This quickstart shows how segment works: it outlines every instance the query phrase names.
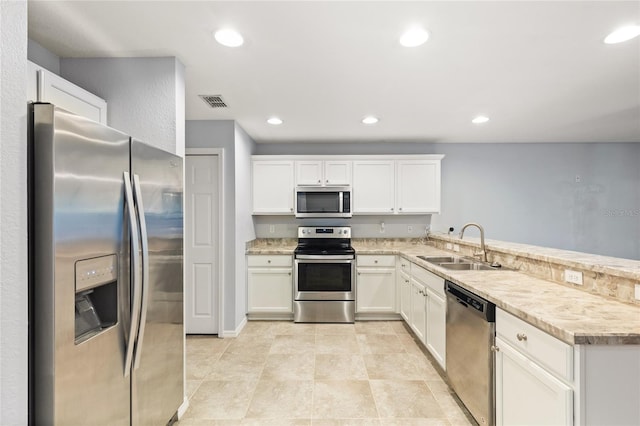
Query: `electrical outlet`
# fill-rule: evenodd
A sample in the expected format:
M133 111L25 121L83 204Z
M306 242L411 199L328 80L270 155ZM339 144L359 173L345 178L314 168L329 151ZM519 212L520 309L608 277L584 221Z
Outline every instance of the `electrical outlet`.
M460 246L457 244L453 244L453 251L455 252L459 252L460 250Z
M274 232L275 234L275 225L269 225L269 232L273 234Z
M635 284L635 298L636 300L640 300L640 284Z
M565 271L565 281L571 283L579 285L583 285L583 276L582 272L575 271L567 269Z
M452 250L453 248L453 244L451 243L446 243L445 246L447 250Z
M407 231L408 233L412 233L413 231L413 226L409 225L408 224Z

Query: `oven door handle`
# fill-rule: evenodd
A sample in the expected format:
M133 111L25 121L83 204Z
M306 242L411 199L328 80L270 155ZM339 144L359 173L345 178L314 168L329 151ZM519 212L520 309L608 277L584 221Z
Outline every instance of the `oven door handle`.
M302 260L306 261L309 260L316 261L341 260L349 261L350 262L355 261L355 256L351 255L296 255L295 258L297 260Z

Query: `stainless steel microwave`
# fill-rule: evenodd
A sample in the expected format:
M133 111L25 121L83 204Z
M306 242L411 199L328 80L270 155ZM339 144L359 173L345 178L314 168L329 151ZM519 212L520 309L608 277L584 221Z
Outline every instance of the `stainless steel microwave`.
M300 186L295 188L295 214L296 218L352 218L351 199L351 188L348 186L328 186L324 187L304 186Z

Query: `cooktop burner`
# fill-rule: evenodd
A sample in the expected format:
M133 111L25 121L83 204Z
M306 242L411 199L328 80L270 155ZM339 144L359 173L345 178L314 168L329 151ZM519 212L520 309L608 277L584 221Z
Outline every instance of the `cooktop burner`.
M355 251L351 246L351 231L350 227L298 227L298 245L293 254L316 255L338 255L347 254L354 255Z

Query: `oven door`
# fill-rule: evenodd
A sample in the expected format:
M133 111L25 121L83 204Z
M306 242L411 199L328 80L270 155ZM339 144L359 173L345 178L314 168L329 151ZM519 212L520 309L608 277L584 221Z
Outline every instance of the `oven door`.
M297 255L294 264L295 271L294 278L294 300L355 300L355 260L353 256L335 255Z

